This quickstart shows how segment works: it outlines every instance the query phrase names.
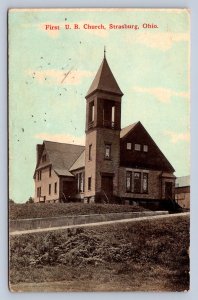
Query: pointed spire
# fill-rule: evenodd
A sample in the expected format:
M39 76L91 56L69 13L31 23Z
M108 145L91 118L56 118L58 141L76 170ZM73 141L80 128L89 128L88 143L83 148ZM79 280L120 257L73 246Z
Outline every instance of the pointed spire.
M106 57L106 46L104 46L104 60Z
M122 96L123 94L118 85L110 68L106 59L106 48L104 48L104 57L99 69L87 93L86 97L87 97L95 91L98 90L105 92L108 92Z

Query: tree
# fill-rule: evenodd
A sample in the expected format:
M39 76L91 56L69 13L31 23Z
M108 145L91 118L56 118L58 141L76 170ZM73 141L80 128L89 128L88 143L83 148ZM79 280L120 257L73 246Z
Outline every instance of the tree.
M9 200L9 205L14 204L15 204L14 200L10 199Z
M26 200L26 204L29 204L34 203L34 199L31 197L30 196L27 202Z

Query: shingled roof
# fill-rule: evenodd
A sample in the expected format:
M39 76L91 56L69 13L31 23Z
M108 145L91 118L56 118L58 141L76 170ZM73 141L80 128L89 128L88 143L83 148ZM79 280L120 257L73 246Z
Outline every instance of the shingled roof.
M104 58L94 79L87 93L87 97L95 91L97 90L109 92L122 96L123 94L119 87L109 66L105 57Z
M76 170L82 168L86 167L85 166L85 150L84 150L74 163L69 170L70 171Z
M44 141L43 144L49 157L50 162L52 165L52 167L56 173L60 176L66 176L73 177L72 171L80 169L85 167L85 146L76 145L72 144L61 143L48 141ZM138 124L142 124L140 122L136 122L125 127L120 131L120 139L124 138L135 129ZM163 157L164 157L163 153L159 150Z
M69 170L70 168L79 157L81 155L85 148L84 146L76 145L72 144L60 143L48 141L44 141L45 148L48 154L52 167L57 174L61 176L73 176L73 175Z
M131 130L135 128L135 126L139 123L137 122L132 124L131 124L127 126L122 129L121 130L120 134L120 138L122 138L126 136Z
M71 144L63 143L48 141L44 141L43 144L49 157L50 162L52 165L52 167L56 173L60 176L68 176L72 177L73 175L71 172L78 169L86 167L85 166L85 147L83 146ZM120 138L124 137L125 136L134 128L137 123L134 123L122 129L120 133Z

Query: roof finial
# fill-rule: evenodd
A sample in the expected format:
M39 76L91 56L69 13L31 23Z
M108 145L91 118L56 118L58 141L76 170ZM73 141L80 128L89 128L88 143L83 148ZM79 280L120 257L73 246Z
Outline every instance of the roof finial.
M106 58L106 46L104 46L104 58Z

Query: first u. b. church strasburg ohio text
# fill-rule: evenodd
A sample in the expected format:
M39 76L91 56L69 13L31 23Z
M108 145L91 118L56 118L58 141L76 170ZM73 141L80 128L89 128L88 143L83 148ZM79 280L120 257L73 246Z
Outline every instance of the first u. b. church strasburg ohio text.
M144 127L140 122L135 123L121 129L121 118L122 98L123 94L114 77L105 56L102 63L86 95L86 126L85 128L86 140L85 146L47 141L37 145L37 160L34 174L35 188L34 202L57 202L82 201L90 203L94 202L113 203L141 203L145 204L146 202L159 203L166 200L174 199L175 175L173 174L175 170L156 144Z

